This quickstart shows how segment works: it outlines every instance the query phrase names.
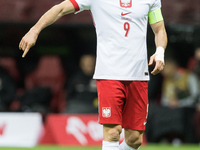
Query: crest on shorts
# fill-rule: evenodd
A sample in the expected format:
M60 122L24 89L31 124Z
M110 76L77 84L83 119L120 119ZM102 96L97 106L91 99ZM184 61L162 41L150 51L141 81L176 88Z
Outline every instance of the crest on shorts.
M129 8L132 7L132 0L120 0L120 6L125 8Z
M102 110L102 116L105 118L111 117L111 107L103 107Z

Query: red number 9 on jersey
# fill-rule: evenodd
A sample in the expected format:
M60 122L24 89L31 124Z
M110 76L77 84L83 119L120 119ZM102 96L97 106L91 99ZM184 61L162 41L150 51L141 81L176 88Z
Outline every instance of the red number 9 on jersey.
M127 22L125 22L124 25L124 30L126 31L125 36L126 38L128 35L128 33L130 29L130 24Z

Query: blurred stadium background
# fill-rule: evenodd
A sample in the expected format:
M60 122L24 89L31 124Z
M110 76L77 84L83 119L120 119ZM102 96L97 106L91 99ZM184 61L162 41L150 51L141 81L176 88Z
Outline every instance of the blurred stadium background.
M95 54L96 44L96 39L95 30L90 13L86 11L76 15L72 14L66 16L62 18L53 25L45 29L40 35L36 45L31 50L25 58L21 58L22 52L18 50L19 41L41 16L45 12L54 5L63 0L0 0L0 100L0 149L5 150L12 150L12 148L4 148L7 147L30 147L38 146L32 150L55 149L76 149L68 146L78 145L77 149L102 149L100 148L102 136L101 133L102 127L97 124L97 109L98 103L95 88L95 83L91 78L93 66L89 65L93 63ZM180 106L174 103L167 106L162 105L162 98L166 84L165 79L165 73L151 78L149 85L149 91L150 109L147 127L144 138L144 145L141 149L147 150L166 149L199 149L200 137L200 112L199 89L191 86L185 78L178 79L173 82L180 81L179 87L185 87L174 91L177 99L184 100L188 98L190 102ZM162 9L168 35L168 46L166 52L166 58L175 61L178 66L178 71L176 72L179 76L190 73L198 77L198 84L200 69L199 65L200 59L196 51L200 46L200 0L162 0ZM148 27L148 55L151 56L155 50L154 37L150 27ZM192 91L199 91L193 98ZM41 146L47 144L56 145L47 147ZM94 145L99 147L93 148Z

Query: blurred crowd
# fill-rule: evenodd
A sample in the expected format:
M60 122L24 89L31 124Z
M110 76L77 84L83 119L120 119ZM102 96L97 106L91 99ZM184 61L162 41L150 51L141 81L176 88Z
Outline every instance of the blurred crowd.
M94 71L95 60L95 56L91 54L86 54L81 56L79 66L70 77L68 77L60 57L56 55L45 55L41 57L38 62L36 67L27 73L25 77L21 79L20 71L17 69L18 67L15 59L11 57L0 57L0 112L39 112L45 117L49 113L98 113L98 107L96 85L95 80L91 79ZM21 86L21 80L23 80L23 86Z
M15 59L11 57L0 57L0 112L40 112L45 120L46 115L50 113L64 113L73 114L98 113L98 104L96 82L92 77L94 70L96 57L91 54L84 54L80 57L78 69L69 76L68 77L60 57L56 55L45 55L40 58L35 68L22 78ZM149 83L149 107L148 122L146 132L146 137L149 142L161 142L184 143L193 143L200 142L200 88L200 46L195 51L194 57L191 57L186 68L180 67L179 62L172 57L166 58L165 67L164 71L160 74L155 76L151 75ZM18 86L23 82L23 86Z
M194 57L190 58L185 68L181 67L179 63L176 58L170 57L166 58L165 67L162 73L156 76L151 76L151 79L149 83L149 100L150 104L148 118L148 123L146 133L148 141L153 142L162 142L178 144L183 143L191 143L200 142L200 92L199 86L200 84L200 47L196 47Z

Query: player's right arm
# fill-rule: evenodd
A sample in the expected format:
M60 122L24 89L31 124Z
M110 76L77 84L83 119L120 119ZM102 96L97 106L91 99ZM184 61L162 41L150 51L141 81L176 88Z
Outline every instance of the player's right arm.
M43 29L57 21L58 19L67 14L75 12L75 9L72 3L71 2L66 0L59 4L54 6L43 15L39 20L28 32L22 39L20 42L19 47L19 49L24 51L22 57L25 57L31 47L35 45L36 42L39 34Z

